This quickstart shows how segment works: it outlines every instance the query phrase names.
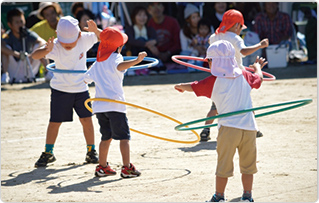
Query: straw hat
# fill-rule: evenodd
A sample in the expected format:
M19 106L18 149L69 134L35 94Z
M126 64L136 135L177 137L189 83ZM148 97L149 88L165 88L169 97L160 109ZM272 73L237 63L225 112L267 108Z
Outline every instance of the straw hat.
M41 2L39 5L39 7L37 13L37 17L42 20L45 18L42 15L42 11L47 8L51 6L52 8L53 6L56 11L58 15L59 14L61 13L61 8L57 3L53 2Z

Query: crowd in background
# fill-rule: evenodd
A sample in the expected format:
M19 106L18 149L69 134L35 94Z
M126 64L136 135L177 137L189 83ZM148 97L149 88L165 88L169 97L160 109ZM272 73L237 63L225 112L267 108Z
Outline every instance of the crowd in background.
M268 38L270 44L286 44L293 55L291 59L307 56L307 63L316 63L317 57L316 47L317 43L317 22L316 3L302 7L298 11L298 18L306 19L307 23L303 32L299 31L290 14L279 11L279 2L198 2L194 3L186 2L169 3L165 2L152 2L148 3L142 2L113 3L103 2L33 2L32 7L33 11L28 14L24 13L25 17L17 27L25 26L29 32L35 33L32 48L37 42L39 47L52 36L57 37L55 32L58 21L61 16L70 15L76 18L79 22L80 29L84 31L87 19L93 19L101 29L114 25L127 34L129 39L122 52L123 56L136 56L139 51L146 51L149 57L159 58L159 65L150 69L134 71L127 71L129 75L167 74L171 70L181 67L171 61L171 55L184 55L200 57L205 57L206 50L209 45L209 38L218 28L224 13L229 9L236 9L243 14L247 29L242 31L241 36L247 44L259 42L259 39ZM13 57L17 63L21 57L22 46L15 46L15 42L8 40L8 35L14 38L14 34L19 33L19 29L14 31L14 23L7 19L5 23L2 16L2 40L1 59L2 69L2 83L8 83L11 78L16 77L16 71L10 64ZM98 43L87 53L88 57L96 57ZM206 66L208 65L200 61L188 60L188 62L197 65ZM118 9L110 9L114 6L122 8L123 13L115 15ZM42 66L46 66L50 61L41 60ZM33 73L39 77L40 69L35 69ZM259 55L266 57L264 49ZM196 70L190 68L185 71L190 72ZM10 13L2 8L2 13ZM13 7L20 8L18 4ZM251 62L248 60L244 66ZM3 2L2 7L6 6Z

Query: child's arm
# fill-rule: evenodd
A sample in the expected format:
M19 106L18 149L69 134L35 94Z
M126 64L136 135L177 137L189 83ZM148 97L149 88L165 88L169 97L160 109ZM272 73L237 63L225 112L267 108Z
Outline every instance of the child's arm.
M52 51L54 44L53 42L54 38L55 37L52 37L48 39L48 42L46 42L46 45L42 47L40 47L37 49L32 53L31 52L31 57L34 59L39 59L43 58L49 53Z
M179 84L174 86L174 88L178 91L183 93L185 91L193 92L193 87L192 89L191 83L181 83Z
M268 39L267 38L262 40L259 43L245 48L241 49L240 53L245 56L249 55L253 53L259 49L266 48L264 47L268 47L269 43Z
M96 23L92 20L89 20L87 21L88 27L84 27L84 30L90 32L94 32L96 35L98 39L99 42L100 40L100 33L103 31L97 27Z
M147 54L144 50L143 52L141 52L139 53L137 58L135 59L124 61L120 63L117 67L117 68L119 71L123 71L141 62Z

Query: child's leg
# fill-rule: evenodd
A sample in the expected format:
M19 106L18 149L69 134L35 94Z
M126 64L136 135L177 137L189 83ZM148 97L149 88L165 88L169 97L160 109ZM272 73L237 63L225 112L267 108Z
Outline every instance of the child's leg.
M120 149L122 157L123 165L123 166L130 167L130 149L129 140L127 139L123 140L120 140Z
M94 129L92 119L92 117L86 117L84 118L80 118L80 121L83 127L83 131L86 141L87 145L94 145L95 141L94 143Z
M216 176L216 194L221 194L223 197L224 193L228 180L228 178L227 178Z
M62 123L60 122L49 122L48 128L47 129L46 140L46 144L54 144L58 135L59 127L60 127Z
M242 182L244 191L250 191L252 190L253 182L253 174L242 174Z
M107 160L109 149L110 144L112 140L112 138L111 138L107 140L103 140L100 142L99 149L99 164L104 167L108 166L107 165Z

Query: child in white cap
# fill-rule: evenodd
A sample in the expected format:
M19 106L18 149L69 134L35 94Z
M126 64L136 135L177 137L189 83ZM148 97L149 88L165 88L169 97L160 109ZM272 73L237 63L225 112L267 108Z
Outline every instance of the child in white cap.
M188 91L193 92L198 96L205 96L214 100L219 113L222 114L252 108L252 102L250 93L253 88L259 89L263 80L261 69L266 63L264 58L257 58L254 64L249 66L254 69L254 73L240 69L235 59L235 50L233 46L230 42L224 40L220 40L211 44L207 50L206 56L212 75L198 82L186 83L175 85L175 89L181 92ZM239 115L220 118L218 122L217 151L218 158L216 172L216 191L210 201L213 202L225 201L224 193L228 178L233 176L233 158L237 148L238 149L240 170L242 174L242 181L244 192L242 198L243 201L253 201L251 194L253 182L253 174L257 172L256 163L256 138L257 126L253 112L248 112Z
M98 159L94 142L94 132L91 114L84 106L84 101L89 98L88 86L83 81L83 74L73 73L74 74L54 73L54 75L50 82L51 92L51 97L50 120L47 130L45 150L35 164L35 167L47 166L47 164L56 160L55 156L53 154L53 148L62 122L69 122L73 120L73 109L75 110L83 127L83 132L86 140L87 146L86 162L91 163L97 163ZM60 19L57 26L57 39L51 38L47 41L46 45L36 50L32 54L33 59L39 59L45 57L54 60L57 69L72 70L86 70L86 53L93 45L99 41L100 31L93 20L88 21L88 26L85 30L89 32L81 32L77 20L70 16L65 16Z
M121 33L117 28L107 27L100 35L101 42L100 42L97 55L97 60L87 72L84 78L85 83L90 83L94 81L96 91L95 98L106 98L115 100L124 101L123 81L124 75L127 69L141 62L147 54L141 51L136 59L125 61L120 53L124 45L127 41L128 37L125 33ZM121 171L121 176L124 178L136 177L141 174L130 161L130 147L129 142L130 138L130 132L126 115L126 106L122 104L107 102L95 101L93 104L93 112L97 117L100 126L101 140L99 147L99 164L96 168L95 175L99 177L111 175L115 175L116 171L111 168L107 160L110 144L112 140L120 140L120 150L121 152L123 165Z
M210 44L219 40L226 40L230 42L234 46L235 50L235 58L239 68L241 69L245 69L242 62L242 57L249 55L260 49L268 47L269 43L267 38L262 40L258 43L254 45L246 47L243 39L239 36L242 30L247 28L244 23L244 19L242 14L239 10L231 9L226 11L223 16L222 21L219 26L216 30L215 33L210 36L209 41ZM201 134L201 141L206 141L210 139L209 135L211 130L208 128L204 128ZM207 117L215 116L218 110L213 102L210 110L208 113ZM206 125L213 123L213 120L209 120L205 122ZM263 136L259 130L256 136L259 137Z

